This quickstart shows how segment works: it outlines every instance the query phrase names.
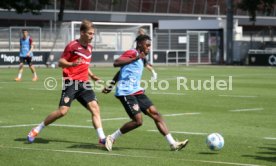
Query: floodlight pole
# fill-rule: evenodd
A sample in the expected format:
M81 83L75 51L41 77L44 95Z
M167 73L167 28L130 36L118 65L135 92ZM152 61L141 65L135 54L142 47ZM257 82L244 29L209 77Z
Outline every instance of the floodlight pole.
M9 50L11 50L11 26L9 29Z
M56 33L56 23L57 19L56 12L57 4L56 6L57 0L54 0L54 30Z
M227 56L226 63L228 64L232 64L233 58L233 1L231 0L227 0L227 23L226 34L227 32L226 39L226 46Z

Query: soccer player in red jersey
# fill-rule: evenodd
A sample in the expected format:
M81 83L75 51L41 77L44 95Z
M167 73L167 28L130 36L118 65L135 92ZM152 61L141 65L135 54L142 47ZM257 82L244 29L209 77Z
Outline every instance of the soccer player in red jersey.
M30 131L26 140L30 143L34 142L36 137L42 129L65 115L69 111L72 100L76 99L91 113L92 117L91 116L93 125L97 132L99 139L99 143L104 146L105 142L105 135L102 128L102 124L100 114L100 109L94 92L91 88L91 86L89 83L89 77L95 81L99 80L100 78L93 74L89 68L92 52L92 47L90 44L93 38L94 34L94 30L93 23L88 20L83 20L80 29L80 38L76 40L70 42L66 47L59 61L59 66L63 68L63 78L64 84L58 109L46 117L46 119L37 126Z

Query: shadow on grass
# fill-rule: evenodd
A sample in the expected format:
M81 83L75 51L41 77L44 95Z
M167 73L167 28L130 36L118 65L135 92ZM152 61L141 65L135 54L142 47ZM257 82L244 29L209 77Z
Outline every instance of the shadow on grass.
M70 141L62 140L52 139L36 138L34 142L31 144L48 144L51 142L69 143L73 145L70 146L66 148L77 149L101 149L105 150L105 147L101 145L93 143L88 143L80 142ZM157 151L169 151L166 149L167 150L162 149L150 148L145 148L134 146L134 145L131 147L125 146L127 147L116 147L116 145L114 145L112 149L115 151L126 150L140 150ZM22 142L25 144L29 144L31 143L27 142L27 138L17 138L13 140L15 141Z
M145 151L143 150L152 151L171 151L168 149L165 150L163 149L150 148L138 147L134 146L130 147L126 147L128 146L124 147L114 147L111 149L118 150L140 150Z
M87 143L79 143L81 144L77 144L67 147L67 148L82 149L94 149L101 148L99 149L103 148L102 149L106 148L103 146L97 145L99 144Z
M47 144L51 141L46 139L40 138L36 138L35 142L33 143L45 144ZM27 138L17 138L13 140L15 141L22 142L26 144L30 144L27 140Z
M216 152L200 152L197 154L208 155L218 155L220 153Z
M32 144L46 144L53 142L56 143L65 143L74 144L66 148L84 149L104 149L105 151L105 147L101 147L97 144L89 143L78 142L72 141L60 140L54 139L50 139L36 138L34 142ZM28 142L26 138L16 138L18 139L14 139L14 141L23 142L25 144L31 144L31 143ZM114 149L116 149L115 147Z
M247 157L254 158L256 160L261 160L271 162L276 162L276 147L271 147L274 146L276 146L275 144L273 145L274 144L270 144L268 145L272 145L268 147L260 147L258 148L262 150L261 152L257 152L257 155L242 155L242 157Z
M51 142L57 142L64 143L79 144L86 144L86 143L71 141L64 140L52 139L36 138L34 142L32 143L35 144L47 144ZM29 143L27 140L27 138L17 138L13 140L15 141L22 142L26 144L30 144Z
M106 148L102 145L96 144L86 143L82 143L80 144L76 144L69 147L67 148L83 149L96 149L94 148L99 149L106 150ZM113 151L131 150L141 150L145 151L143 150L156 151L162 151L164 150L150 148L146 148L132 147L119 147L114 145L112 148Z

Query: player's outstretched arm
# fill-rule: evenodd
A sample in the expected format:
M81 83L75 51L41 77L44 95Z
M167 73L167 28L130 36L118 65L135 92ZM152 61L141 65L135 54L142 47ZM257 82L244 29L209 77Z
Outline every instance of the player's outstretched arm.
M102 91L102 93L107 94L111 92L113 88L116 84L118 80L120 71L118 71L115 75L110 83L110 85L106 86Z
M146 68L152 73L152 77L151 78L152 80L156 80L157 78L157 74L153 68L150 64L146 64Z
M132 58L131 56L130 58L122 57L122 56L115 60L113 64L114 67L120 67L131 63L135 61L141 59L139 58L144 58L146 56L144 52L142 52L137 56Z
M79 59L75 62L70 62L63 58L60 58L58 66L63 68L72 67L76 66L82 63L82 59L81 58Z

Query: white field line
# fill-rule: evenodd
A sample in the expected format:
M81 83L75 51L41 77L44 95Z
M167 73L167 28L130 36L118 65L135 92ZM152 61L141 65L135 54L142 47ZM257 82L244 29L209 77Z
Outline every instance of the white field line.
M254 96L240 95L218 95L221 97L229 97L242 98L256 98L259 96Z
M49 126L63 127L74 128L92 128L92 126L87 126L77 125L73 125L57 124L53 124ZM192 132L176 131L169 131L172 133L182 134L195 135L208 135L208 133ZM14 125L4 126L0 126L0 128L12 128L23 127L36 126L39 124L22 124L20 125ZM263 137L263 139L272 140L276 140L276 138L270 137ZM146 130L149 132L158 132L158 130Z
M187 95L183 93L179 93L167 92L149 92L149 94L154 94L161 95L159 94L168 95L179 95L177 96L183 95Z
M120 117L116 118L110 118L102 119L102 121L107 121L120 120L124 120L129 119L131 118L123 117ZM91 120L90 119L90 121L91 121Z
M131 118L123 117L118 117L116 118L105 118L101 120L104 121L111 121L122 120L126 120ZM93 120L89 119L91 120L87 120L87 122L91 122Z
M240 109L232 110L228 110L231 112L241 112L254 111L261 111L265 109L263 108L248 108L244 109Z
M65 127L82 128L93 128L90 126L76 125L72 125L58 124L52 124L49 126ZM0 128L11 128L22 127L35 126L39 124L20 124L18 125L12 125L4 126L0 126ZM174 116L191 115L197 115L201 113L198 112L193 112L189 113L185 113L171 114L165 114L162 116ZM102 119L102 121L120 120L125 120L130 118L124 117L119 117L117 118L112 118L106 119ZM86 120L89 121L91 122L91 120Z
M156 159L164 159L164 158L152 156L132 155L122 154L111 152L113 153L107 152L101 152L103 153L98 152L80 151L69 150L53 149L30 148L24 147L14 147L0 146L0 148L11 149L23 150L28 151L26 150L33 151L42 151L55 152L66 153L83 154L98 155L107 156L124 157L137 158ZM170 158L170 160L183 161L187 162L204 163L220 164L224 165L228 165L247 166L261 166L259 165L250 164L242 163L236 163L230 162L216 161L200 160L182 159L174 158Z
M10 82L0 82L2 84L6 84L15 83L26 84L30 84L30 82L20 82L12 81Z
M161 116L168 117L175 116L190 115L197 115L201 113L198 112L193 112L189 113L183 113L169 114L165 114ZM126 120L131 118L123 117L118 117L116 118L105 118L101 120L104 121L111 121L122 120ZM87 120L87 122L91 122L93 120Z
M170 133L184 134L193 135L208 135L208 133L193 132L188 132L180 131L170 131ZM146 131L153 132L160 132L157 130L148 130Z
M27 88L30 90L48 90L45 88Z
M22 127L35 126L39 124L21 124L19 125L14 125L4 126L0 126L0 128L13 128Z
M181 93L167 92L148 92L145 94L159 95L171 95L182 96L187 94ZM101 90L96 90L94 89L95 92L101 92ZM114 88L111 92L111 93L115 93L115 92Z
M202 113L196 112L192 112L190 113L181 113L171 114L167 114L161 115L167 117L173 116L177 116L188 115L197 115Z
M59 124L51 124L50 126L64 127L75 128L92 128L92 126L75 125L71 125ZM39 124L22 124L20 125L14 125L4 126L0 126L0 128L9 128L24 127L35 126Z
M276 138L274 137L264 137L264 139L269 140L276 140Z
M52 124L49 126L65 127L83 128L91 128L91 126L74 125L57 124ZM20 127L35 126L39 124L21 124L19 125L14 125L4 126L0 126L0 128L13 128ZM190 113L186 113L170 114L165 114L162 116L174 116L191 115L197 115L201 113L196 112L192 112ZM126 117L116 117L118 118L114 118L102 119L102 121L106 121L119 120L125 120L130 118ZM91 120L87 120L87 122L91 122Z
M52 90L49 90L45 88L27 88L30 90L44 91L53 91L62 90L57 88L56 88Z
M58 124L51 124L50 126L64 127L75 128L94 128L92 126L88 126L78 125L72 125Z

